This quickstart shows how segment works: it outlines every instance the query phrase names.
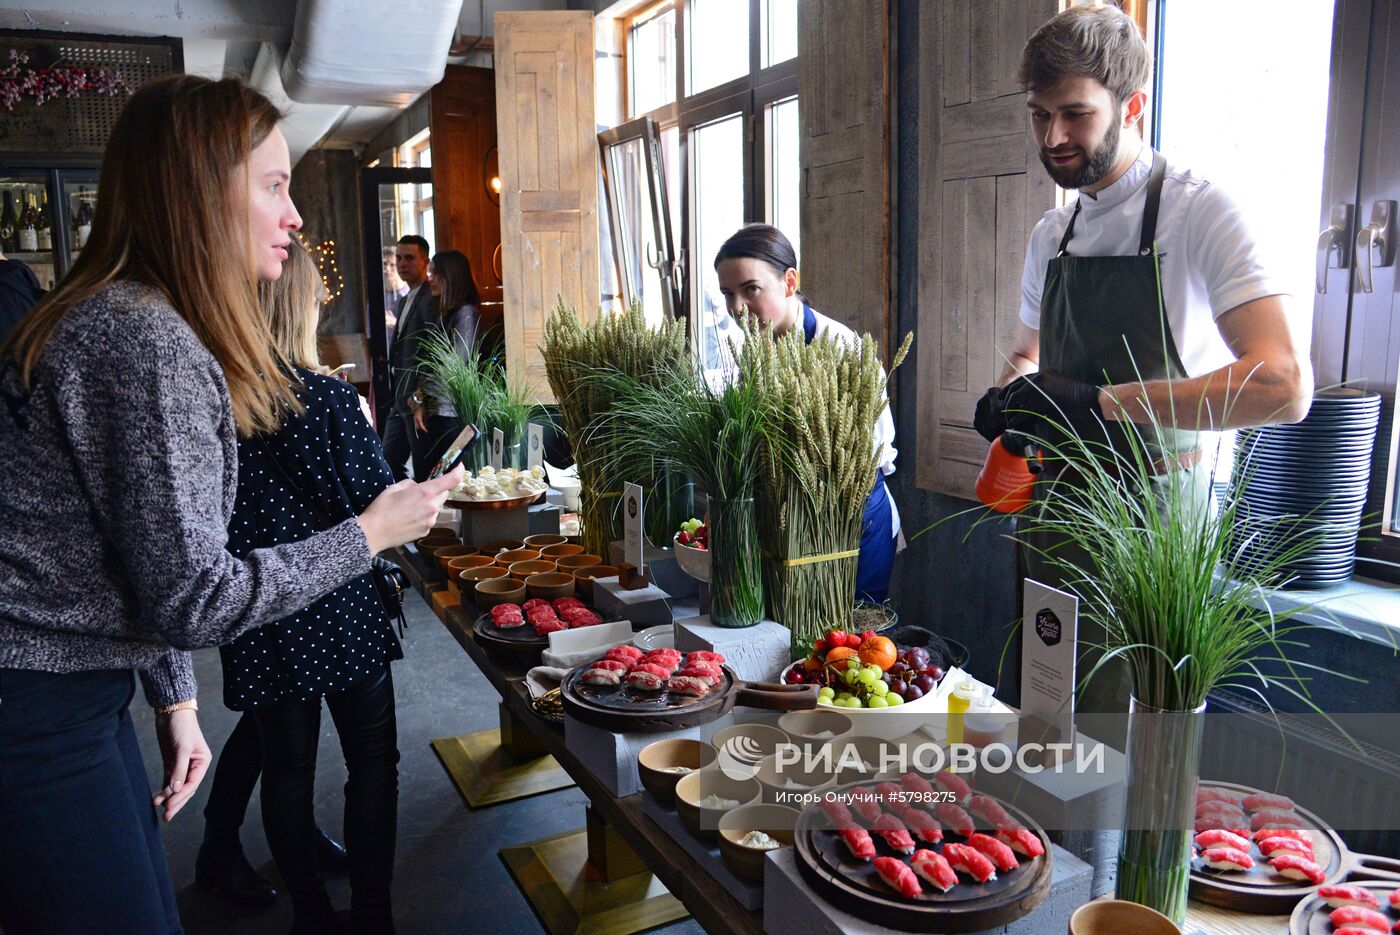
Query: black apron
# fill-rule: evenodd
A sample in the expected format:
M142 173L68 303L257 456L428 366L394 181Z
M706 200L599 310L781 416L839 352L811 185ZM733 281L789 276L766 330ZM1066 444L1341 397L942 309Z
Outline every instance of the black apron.
M1081 205L1078 201L1055 256L1048 261L1042 294L1039 345L1039 368L1095 386L1183 378L1188 376L1179 356L1158 284L1159 257L1155 243L1157 218L1166 166L1162 155L1154 151L1137 254L1128 256L1073 256L1068 251ZM1129 688L1127 665L1118 659L1104 666L1078 695L1077 709L1087 713L1126 713ZM1199 448L1198 432L1145 426L1135 431L1150 457L1165 462ZM1119 454L1131 458L1127 434L1136 430L1124 422L1073 426L1087 440L1111 442ZM1081 618L1078 679L1082 680L1102 653L1086 645L1104 642L1103 630ZM1023 551L1028 576L1053 587L1063 587L1067 575L1029 547ZM1093 570L1087 554L1042 535L1025 535L1027 542L1043 549L1053 547L1057 558ZM1208 497L1209 487L1199 482L1206 472L1166 469L1154 483L1188 483ZM1102 727L1098 739L1110 742L1121 739ZM1044 497L1049 484L1036 483L1037 500ZM1067 473L1059 480L1074 482Z

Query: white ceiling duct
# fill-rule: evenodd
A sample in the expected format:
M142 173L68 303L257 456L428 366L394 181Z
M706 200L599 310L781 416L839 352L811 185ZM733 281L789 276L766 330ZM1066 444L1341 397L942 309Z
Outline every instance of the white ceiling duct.
M455 38L462 0L401 0L395 3L371 2L364 0L298 0L292 43L280 73L288 97L302 103L405 107L442 79L449 49Z
M342 120L349 108L343 105L307 104L293 102L285 92L280 74L281 54L272 43L262 43L249 78L249 84L261 92L286 115L279 126L287 140L292 166L296 164L304 153L315 145Z

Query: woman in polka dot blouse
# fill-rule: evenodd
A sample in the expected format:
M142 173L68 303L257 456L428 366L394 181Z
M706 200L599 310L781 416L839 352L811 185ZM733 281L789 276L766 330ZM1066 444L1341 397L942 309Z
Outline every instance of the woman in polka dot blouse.
M221 647L226 705L252 718L262 742L262 817L269 845L292 900L297 932L330 931L334 914L316 860L313 796L322 698L330 709L347 763L345 824L356 931L391 933L390 889L395 843L398 756L393 688L388 663L404 656L370 574L352 580L305 609ZM265 546L301 539L359 512L393 480L377 436L361 412L358 395L348 383L319 374L314 331L323 284L304 247L293 241L282 277L262 287L264 307L280 350L296 367L306 411L276 432L239 440L239 483L227 548L236 555Z

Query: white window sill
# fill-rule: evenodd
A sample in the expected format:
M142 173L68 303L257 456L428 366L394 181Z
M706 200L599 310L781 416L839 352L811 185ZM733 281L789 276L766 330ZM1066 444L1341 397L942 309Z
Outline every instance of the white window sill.
M1340 631L1368 641L1382 644L1393 649L1400 646L1400 586L1364 578L1355 578L1345 583L1323 590L1276 591L1268 601L1275 610L1301 608L1292 620Z

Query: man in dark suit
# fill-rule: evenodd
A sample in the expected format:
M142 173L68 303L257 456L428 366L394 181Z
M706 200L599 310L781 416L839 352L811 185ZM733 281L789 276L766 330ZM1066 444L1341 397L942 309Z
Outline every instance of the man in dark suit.
M406 235L397 242L395 264L399 276L409 288L408 293L397 300L393 311L397 321L389 349L390 377L392 384L392 406L381 435L386 457L397 481L409 476L408 463L412 456L414 479L425 479L433 465L426 463L426 454L433 440L414 426L414 408L422 405L423 377L417 370L420 345L425 330L435 324L436 310L427 279L430 251L428 241L419 235Z

